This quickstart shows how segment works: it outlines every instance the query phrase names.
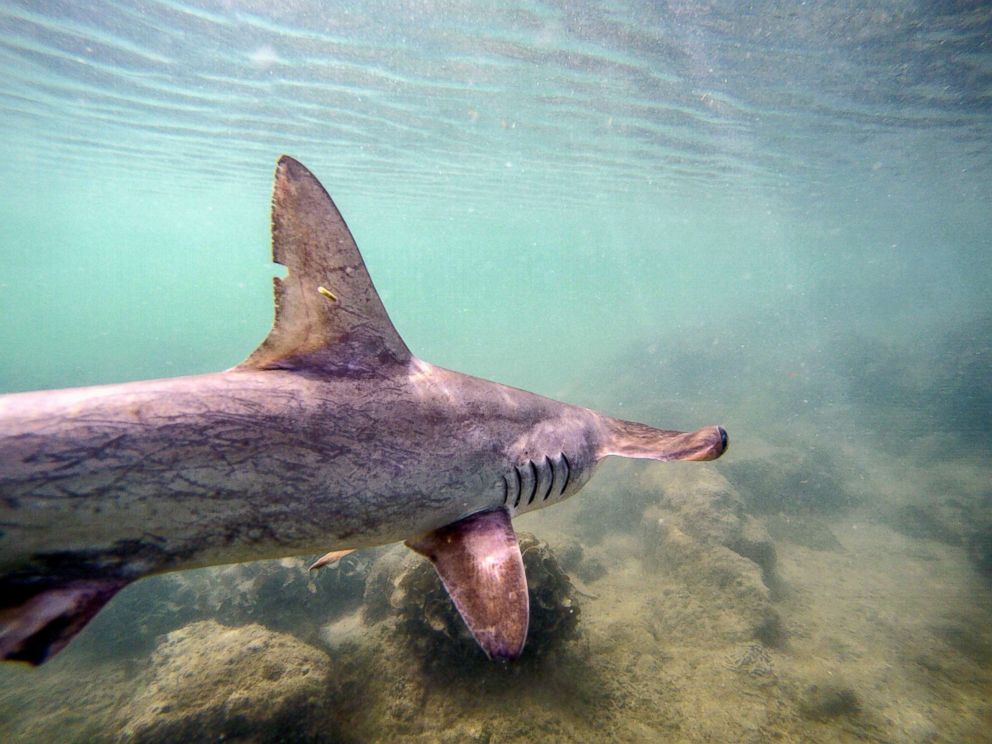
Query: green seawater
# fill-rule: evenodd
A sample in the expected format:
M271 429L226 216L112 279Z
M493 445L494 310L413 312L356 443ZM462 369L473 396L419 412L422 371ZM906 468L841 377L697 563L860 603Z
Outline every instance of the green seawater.
M300 160L322 181L348 223L396 327L416 355L440 365L672 429L720 422L731 434L731 452L717 466L738 491L745 513L769 529L785 582L796 588L776 609L790 639L769 651L779 673L739 718L673 691L722 689L699 668L737 680L741 638L703 636L674 644L657 628L617 641L602 601L586 600L590 647L570 657L568 679L597 668L596 659L653 659L623 672L634 687L671 680L639 701L620 684L607 702L557 686L553 669L545 719L532 731L513 723L514 709L506 699L485 719L470 696L454 706L476 740L987 740L992 695L992 499L988 415L992 414L992 10L982 3L0 1L0 393L204 373L228 368L248 357L272 324L269 196L275 159L285 152ZM72 698L26 713L52 692L87 677L91 656L68 657L38 671L0 669L0 740L77 740L117 736L113 717L129 704ZM613 471L557 516L527 521L526 530L577 539L608 569L587 593L608 597L643 551L624 542L644 533L627 493L644 487L644 471ZM330 740L439 740L441 713L407 688L414 703L348 730L357 697L376 698L351 686L335 692ZM870 580L845 565L825 574L787 526L791 518L834 531L852 561L882 572ZM829 590L872 614L870 629L889 623L885 640L839 623L812 599ZM859 713L804 692L834 674L848 679ZM617 627L653 620L679 592L617 616ZM616 519L615 537L594 542L588 524ZM823 589L824 576L853 571L850 583ZM596 728L596 710L614 710L613 728ZM592 499L625 506L584 512Z
M706 8L502 6L481 4L325 5L114 3L98 9L35 2L3 4L3 114L2 203L4 235L2 388L12 390L199 372L239 361L268 328L267 214L272 164L283 151L303 161L322 179L352 227L395 321L417 354L439 363L549 389L577 377L571 369L668 330L770 312L772 325L741 341L757 348L794 340L773 322L800 319L810 334L839 327L874 334L912 334L922 323L966 316L989 303L988 54L983 45L985 15L891 8L875 13L837 4L796 17L775 6L736 11Z

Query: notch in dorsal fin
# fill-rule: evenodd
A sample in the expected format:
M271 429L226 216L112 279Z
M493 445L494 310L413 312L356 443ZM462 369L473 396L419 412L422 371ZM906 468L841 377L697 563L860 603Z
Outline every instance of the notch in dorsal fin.
M291 157L282 156L277 164L272 203L272 227L273 261L288 267L286 278L274 278L275 320L269 336L238 369L325 369L370 370L383 363L407 361L411 354L394 327L374 287L353 237L331 198L310 171Z
M503 507L494 510L477 513L406 543L412 549L430 559L456 607L475 639L490 658L511 660L520 656L526 639L529 621L529 596L522 558L508 512Z

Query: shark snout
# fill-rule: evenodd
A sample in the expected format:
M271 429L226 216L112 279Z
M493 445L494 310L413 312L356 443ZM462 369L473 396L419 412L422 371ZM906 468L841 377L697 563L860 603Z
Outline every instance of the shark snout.
M626 457L651 459L663 461L681 460L702 461L717 459L726 451L728 444L727 430L719 426L708 426L692 432L660 430L641 423L612 419L608 419L608 434L602 450L602 455L617 455Z
M727 449L729 440L726 430L720 426L713 426L701 429L685 435L684 450L675 459L694 461L705 461L719 458Z

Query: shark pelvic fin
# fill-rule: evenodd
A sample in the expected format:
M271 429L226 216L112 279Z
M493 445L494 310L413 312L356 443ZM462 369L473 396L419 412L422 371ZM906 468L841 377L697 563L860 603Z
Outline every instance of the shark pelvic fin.
M353 237L331 198L309 170L289 156L282 156L277 164L272 203L272 228L273 260L289 269L285 278L274 278L275 320L269 335L250 357L236 369L292 369L370 371L380 364L409 360L410 352L394 327L375 289Z
M529 598L522 558L508 512L503 507L494 510L477 513L406 543L412 549L430 559L456 607L475 639L490 658L511 660L520 656L526 639L529 621Z
M656 429L644 424L616 419L609 419L607 423L609 434L605 439L600 456L615 455L631 458L651 459L661 461L684 460L711 460L720 457L728 448L728 438L725 430L718 426L706 427L693 432L683 432Z
M108 578L100 579L75 580L65 584L36 590L18 603L0 608L0 659L25 661L35 665L41 664L62 649L99 611L113 596L129 582L125 579Z

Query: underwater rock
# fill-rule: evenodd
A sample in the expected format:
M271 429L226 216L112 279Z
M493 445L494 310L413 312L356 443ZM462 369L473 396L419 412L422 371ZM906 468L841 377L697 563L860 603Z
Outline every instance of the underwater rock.
M943 485L936 477L932 483L927 482L917 494L906 495L902 503L882 509L882 519L895 530L910 537L934 540L951 545L961 545L977 570L986 580L992 581L992 490L968 491L960 485L950 494L940 492Z
M581 542L574 538L567 538L552 543L552 550L557 559L560 566L573 580L577 578L582 582L593 582L605 576L607 572L606 568L599 559L587 555Z
M575 576L583 582L594 582L606 576L607 570L604 564L598 559L593 557L585 560L575 569Z
M645 509L655 503L658 497L657 490L640 488L636 479L628 476L632 471L629 463L609 463L612 471L621 475L607 485L607 479L592 482L586 488L579 506L580 518L576 520L576 529L584 545L598 545L610 532L630 533L636 530Z
M847 489L836 474L843 471L834 464L832 456L824 451L797 453L792 449L778 457L740 458L721 467L727 478L738 490L748 511L757 514L779 513L794 514L835 514L857 505L859 499Z
M740 529L729 535L724 545L740 555L753 561L761 567L766 582L773 591L777 591L779 580L776 571L777 555L774 543L765 526L752 516L746 514L741 517Z
M335 564L313 572L307 570L310 561L296 558L231 565L199 572L195 575L183 573L173 575L179 585L188 580L190 588L196 592L196 607L202 616L213 618L226 625L240 625L254 622L276 630L311 636L318 626L346 609L357 605L363 596L365 577L372 559L368 556L347 556Z
M395 545L382 553L372 564L367 577L363 600L362 615L365 622L371 624L384 620L392 614L393 608L391 601L397 577L419 563L417 557L404 545Z
M321 631L321 642L335 659L339 659L341 654L358 649L364 644L368 643L370 638L369 627L360 608L338 617L324 626Z
M690 470L686 468L673 467L666 470L652 469L643 473L637 487L655 494L656 505L644 512L642 524L652 525L659 519L677 527L704 545L720 545L760 565L765 584L775 592L783 588L776 572L776 553L774 543L761 523L745 513L743 500L732 484L715 468ZM647 545L648 551L654 550L656 546Z
M572 573L581 565L585 558L585 550L582 544L579 540L572 537L569 537L553 542L553 549L559 564L565 572Z
M656 507L645 512L641 530L644 563L647 568L676 576L703 605L718 608L727 621L721 626L727 635L725 641L742 642L754 640L771 647L780 646L786 638L778 611L771 605L772 593L758 564L725 546L706 542L683 531L665 511Z
M842 715L851 715L857 713L860 709L860 700L853 690L837 682L829 681L819 684L812 684L806 688L799 701L799 706L802 716L808 719L820 721L826 721Z
M964 657L973 661L980 666L987 667L992 664L992 635L987 626L970 624L965 621L943 623L930 629L933 634Z
M289 636L254 625L233 628L203 620L168 634L160 641L134 699L118 713L120 740L148 744L179 742L213 742L232 739L242 742L305 741L328 735L321 711L331 693L330 661L324 652Z
M929 539L953 545L959 545L968 529L963 511L946 502L936 500L929 503L912 504L904 504L894 507L888 514L888 523L899 532L910 537Z
M974 530L972 534L967 538L966 545L968 555L978 571L985 578L992 584L992 525L987 524Z
M381 587L387 572L391 572L391 590L387 595L397 621L397 637L428 667L464 667L478 661L490 664L464 624L430 563L411 553L401 561L389 561L383 572L375 571L369 582ZM522 532L517 534L527 578L530 602L530 626L521 661L532 660L556 652L577 635L579 611L575 589L547 544L528 533Z

